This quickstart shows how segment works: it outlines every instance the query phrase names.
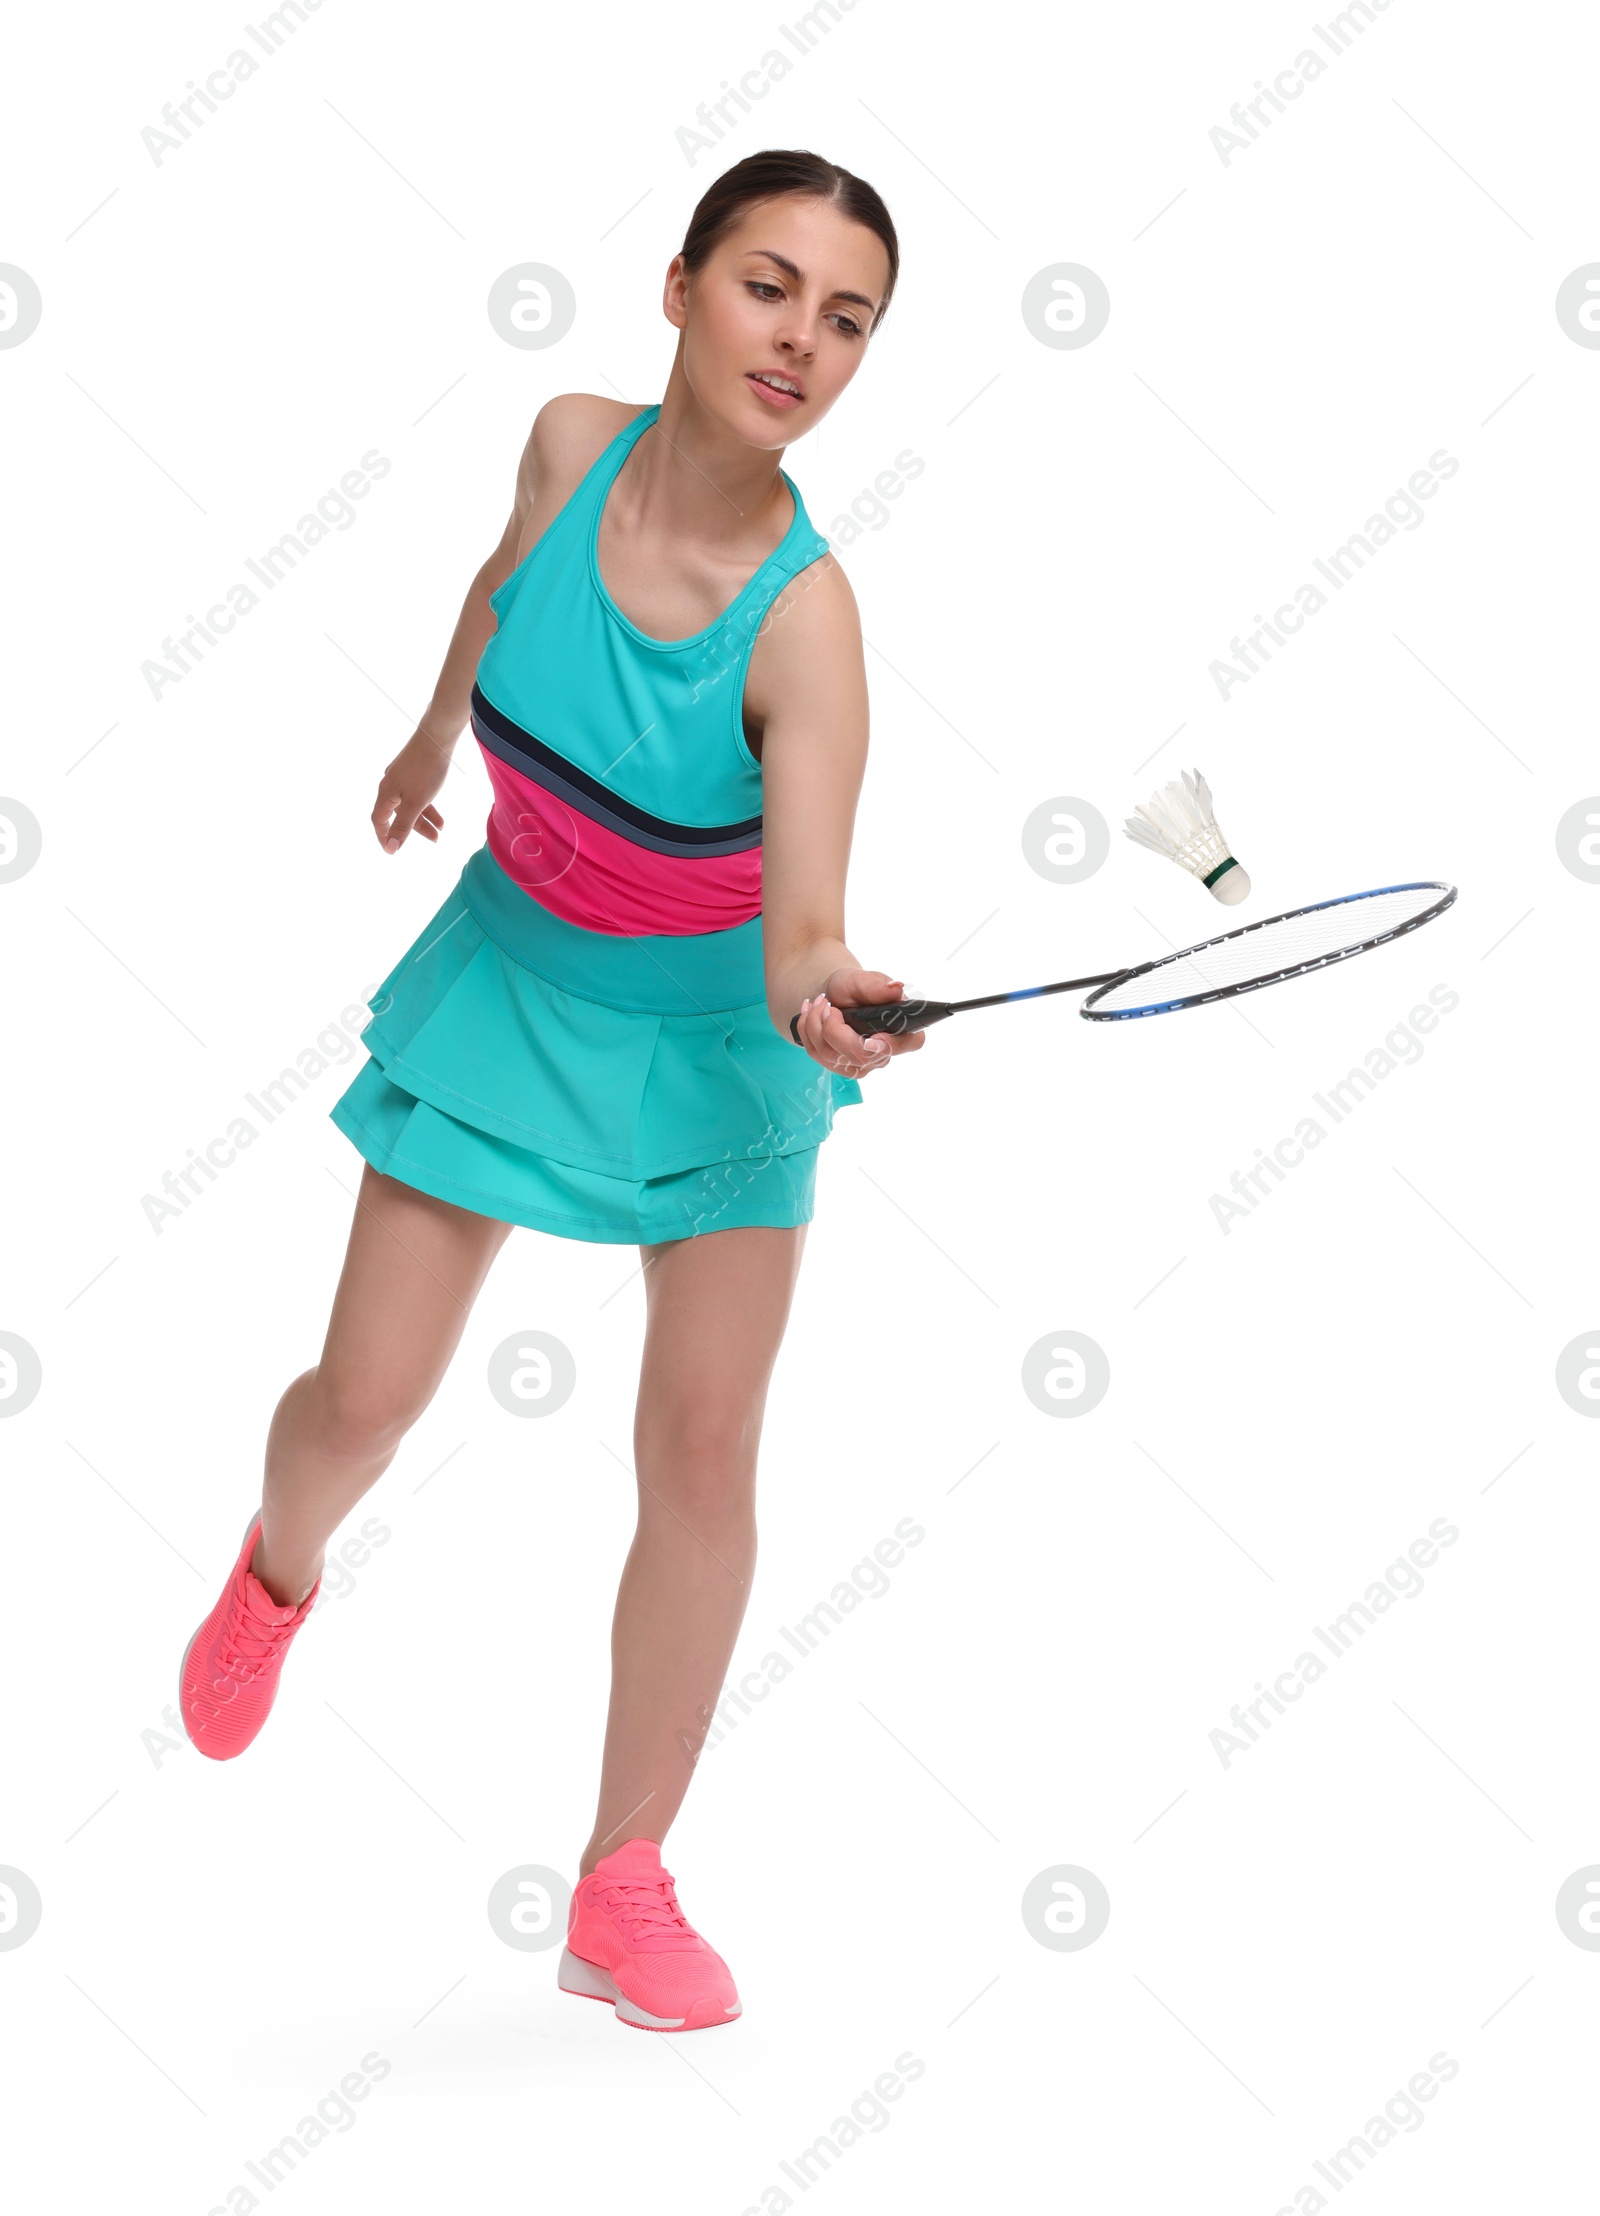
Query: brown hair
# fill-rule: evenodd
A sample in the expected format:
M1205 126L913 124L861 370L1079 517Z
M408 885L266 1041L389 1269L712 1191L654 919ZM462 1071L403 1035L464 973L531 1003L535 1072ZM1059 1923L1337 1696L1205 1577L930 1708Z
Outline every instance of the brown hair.
M889 280L870 329L877 332L895 287L899 264L898 239L887 208L874 188L853 173L807 150L766 150L745 157L711 183L692 213L681 250L687 272L698 270L749 205L781 195L800 195L825 200L876 235L888 252Z

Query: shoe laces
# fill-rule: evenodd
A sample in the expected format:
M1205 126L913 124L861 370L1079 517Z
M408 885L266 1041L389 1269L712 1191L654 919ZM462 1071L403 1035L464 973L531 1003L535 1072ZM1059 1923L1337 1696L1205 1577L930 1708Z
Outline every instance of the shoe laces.
M664 1871L658 1880L607 1879L602 1881L601 1905L637 1939L662 1933L693 1932L677 1903L672 1876Z
M249 1679L274 1657L296 1625L294 1618L281 1623L266 1623L250 1612L241 1599L230 1609L217 1648L217 1665L225 1672Z

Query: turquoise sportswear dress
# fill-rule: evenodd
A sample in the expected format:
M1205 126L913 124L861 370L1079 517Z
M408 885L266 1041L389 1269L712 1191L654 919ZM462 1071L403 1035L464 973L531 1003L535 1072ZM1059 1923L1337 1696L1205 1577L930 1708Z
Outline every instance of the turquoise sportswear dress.
M471 720L495 794L484 846L369 1002L365 1064L329 1113L375 1169L478 1214L582 1240L652 1244L745 1225L792 1226L812 1219L817 1155L838 1106L860 1102L860 1084L825 1070L773 1025L766 1006L761 913L761 768L744 741L743 679L757 632L781 588L828 550L786 472L795 514L784 538L713 625L689 638L664 642L637 629L611 599L600 574L596 543L605 496L628 453L660 413L644 408L604 451L525 560L490 598L498 623L476 671Z

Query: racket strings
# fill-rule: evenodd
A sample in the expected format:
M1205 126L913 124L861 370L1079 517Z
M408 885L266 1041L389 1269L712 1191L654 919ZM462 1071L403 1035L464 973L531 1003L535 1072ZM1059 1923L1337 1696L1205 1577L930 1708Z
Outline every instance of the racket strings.
M1085 1013L1109 1014L1162 1006L1225 991L1237 991L1370 946L1420 920L1439 904L1442 887L1431 884L1395 888L1348 898L1312 910L1274 918L1194 949L1187 949L1094 994Z

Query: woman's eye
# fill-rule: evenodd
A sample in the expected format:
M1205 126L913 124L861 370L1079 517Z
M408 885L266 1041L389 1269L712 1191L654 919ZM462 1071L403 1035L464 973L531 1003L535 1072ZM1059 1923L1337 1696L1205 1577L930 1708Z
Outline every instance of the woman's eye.
M780 300L784 297L782 287L770 281L762 280L746 280L748 289L764 300ZM841 334L853 339L862 335L862 326L851 316L842 314L834 319Z

